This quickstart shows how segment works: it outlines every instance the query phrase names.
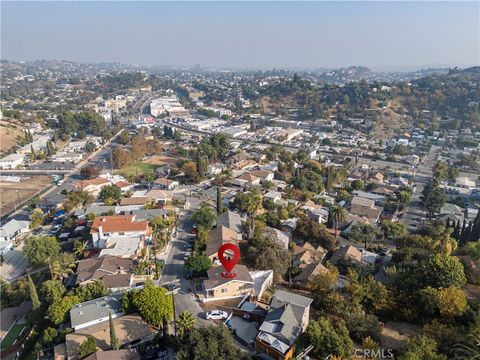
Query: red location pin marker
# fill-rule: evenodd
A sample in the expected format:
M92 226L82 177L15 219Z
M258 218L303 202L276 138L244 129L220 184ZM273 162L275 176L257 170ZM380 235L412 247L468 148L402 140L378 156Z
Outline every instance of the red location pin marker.
M226 243L220 247L217 254L219 259L226 271L227 272L222 272L222 276L226 278L232 278L236 276L236 274L231 272L240 258L240 250L235 244L231 243Z

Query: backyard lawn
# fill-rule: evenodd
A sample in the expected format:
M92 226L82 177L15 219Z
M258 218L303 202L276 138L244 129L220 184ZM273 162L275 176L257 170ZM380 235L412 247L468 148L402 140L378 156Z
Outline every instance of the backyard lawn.
M14 343L25 328L25 324L14 324L10 329L6 335L2 340L0 346L2 349L10 346Z
M134 176L144 176L150 174L154 174L155 170L158 166L158 165L146 163L144 162L134 162L134 163L117 171L119 174L125 177Z

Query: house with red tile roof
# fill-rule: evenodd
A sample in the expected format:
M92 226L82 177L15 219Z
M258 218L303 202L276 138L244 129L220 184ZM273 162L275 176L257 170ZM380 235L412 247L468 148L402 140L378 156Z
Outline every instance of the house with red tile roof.
M92 237L94 247L101 248L105 248L107 240L111 237L136 237L147 238L151 237L152 232L152 228L148 225L148 221L137 221L135 215L119 215L115 216L98 216L93 222L91 226L90 233Z

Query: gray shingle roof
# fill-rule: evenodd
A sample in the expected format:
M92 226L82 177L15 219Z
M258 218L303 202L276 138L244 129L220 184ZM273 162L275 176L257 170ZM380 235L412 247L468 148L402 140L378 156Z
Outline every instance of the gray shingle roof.
M73 328L77 327L83 324L103 318L107 317L109 313L113 315L121 312L121 300L124 294L113 294L115 295L100 298L79 304L74 305L70 312L71 324Z
M217 219L217 226L224 226L233 230L239 233L242 233L242 224L240 215L231 211L228 210L219 215Z

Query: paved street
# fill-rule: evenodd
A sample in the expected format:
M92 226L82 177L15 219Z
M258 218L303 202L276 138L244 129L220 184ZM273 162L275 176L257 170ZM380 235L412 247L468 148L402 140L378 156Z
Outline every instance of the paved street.
M170 241L168 254L166 254L165 263L162 273L160 283L161 285L173 282L179 282L180 290L174 295L175 309L177 315L183 311L188 311L196 316L198 325L205 326L212 324L204 318L204 313L193 293L191 281L186 279L184 273L184 255L188 237L194 236L190 232L192 227L191 212L181 212L179 219L179 224L176 238Z
M423 217L423 204L421 200L421 195L424 187L429 181L433 174L432 170L435 164L435 160L436 154L440 151L440 147L436 146L432 146L429 151L422 164L418 166L417 173L415 179L416 190L404 211L403 223L411 230L415 230Z

